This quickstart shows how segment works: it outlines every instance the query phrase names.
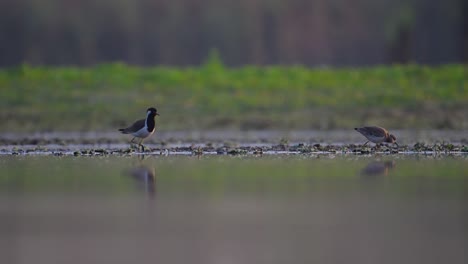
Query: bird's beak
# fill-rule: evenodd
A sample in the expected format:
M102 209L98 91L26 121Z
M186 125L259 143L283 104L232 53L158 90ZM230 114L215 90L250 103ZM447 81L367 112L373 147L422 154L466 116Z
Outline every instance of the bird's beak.
M161 114L157 113L155 114L159 116Z
M394 142L394 144L398 147L400 146L396 143L398 142Z

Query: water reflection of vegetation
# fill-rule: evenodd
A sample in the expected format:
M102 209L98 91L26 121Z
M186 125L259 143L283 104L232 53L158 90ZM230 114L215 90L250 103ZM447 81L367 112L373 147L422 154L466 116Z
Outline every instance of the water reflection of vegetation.
M234 157L224 156L203 157L151 157L144 161L148 167L158 167L158 193L169 195L173 193L221 195L231 193L258 193L256 192L296 195L318 192L342 192L357 191L363 188L359 179L360 172L373 158L352 156L348 157L313 156L275 157ZM135 187L135 180L130 177L119 177L120 173L133 166L133 158L108 158L34 157L23 158L13 157L3 157L0 172L0 192L10 191L15 192L83 193L81 192L124 194L134 193L138 191ZM438 159L426 158L417 159L397 158L398 167L393 168L389 180L391 192L415 193L422 188L427 188L451 195L462 194L467 191L468 165L465 157L458 157Z

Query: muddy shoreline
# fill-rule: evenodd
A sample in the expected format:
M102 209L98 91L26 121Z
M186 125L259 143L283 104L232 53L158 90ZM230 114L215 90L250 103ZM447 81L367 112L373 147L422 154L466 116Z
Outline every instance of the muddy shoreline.
M373 144L362 145L366 140L359 134L353 131L341 130L333 131L189 131L158 131L155 135L144 142L145 149L128 145L131 137L114 132L58 132L36 133L6 133L0 134L0 154L7 155L73 155L77 156L122 155L133 155L137 154L154 155L182 154L189 155L249 155L272 154L371 154L377 153L396 154L409 154L416 153L429 154L433 153L442 154L461 154L468 153L468 131L425 130L421 131L409 130L398 130L394 131L398 138L399 147L387 145L377 147Z

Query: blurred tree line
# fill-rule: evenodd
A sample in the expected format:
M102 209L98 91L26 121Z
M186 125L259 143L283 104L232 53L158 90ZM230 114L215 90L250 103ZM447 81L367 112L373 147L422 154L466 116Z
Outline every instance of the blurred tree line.
M4 67L24 63L36 65L90 65L103 62L118 61L141 65L196 65L202 63L212 49L217 49L226 64L235 66L249 64L291 64L349 66L412 62L430 64L468 62L468 1L464 0L308 0L101 0L0 0L0 66Z

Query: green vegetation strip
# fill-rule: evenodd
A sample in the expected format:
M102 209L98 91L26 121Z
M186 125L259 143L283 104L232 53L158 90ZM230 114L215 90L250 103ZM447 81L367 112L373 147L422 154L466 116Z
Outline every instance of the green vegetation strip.
M156 106L161 114L159 119L160 129L212 129L216 128L261 129L277 128L292 129L324 129L347 128L366 123L372 123L395 128L435 128L468 129L468 71L466 65L448 65L433 67L413 65L364 68L353 69L309 68L302 66L282 66L227 68L215 56L201 66L184 68L160 67L143 68L116 63L87 68L69 67L33 67L26 65L0 70L0 120L2 124L0 131L30 131L113 130L145 115L147 106Z

